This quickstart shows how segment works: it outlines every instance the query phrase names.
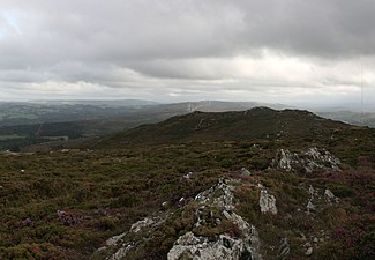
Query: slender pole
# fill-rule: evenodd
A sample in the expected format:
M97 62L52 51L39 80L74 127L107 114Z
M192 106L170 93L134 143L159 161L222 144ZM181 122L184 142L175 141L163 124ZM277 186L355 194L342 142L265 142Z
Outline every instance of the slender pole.
M360 57L361 74L361 119L363 125L364 122L364 113L363 98L363 70L362 55Z

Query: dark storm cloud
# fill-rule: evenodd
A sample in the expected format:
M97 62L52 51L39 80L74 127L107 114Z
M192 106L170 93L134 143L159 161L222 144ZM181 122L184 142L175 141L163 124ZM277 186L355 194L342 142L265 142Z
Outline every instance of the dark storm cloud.
M214 88L205 81L210 81L224 89L236 86L238 91L255 91L257 87L279 89L274 82L279 82L287 89L299 84L303 88L308 88L309 83L316 86L325 85L328 79L330 87L346 82L357 83L356 79L345 79L347 71L357 66L359 56L375 56L375 0L316 0L312 1L290 0L204 0L129 0L125 1L115 0L100 1L84 0L45 1L39 0L2 0L0 8L0 81L0 91L6 92L6 83L89 82L100 86L138 90L150 88L150 84L156 88L163 89L160 93L165 93L174 88L182 88L174 91L184 93L199 86L203 92ZM292 60L300 59L307 66L316 66L322 77L321 83L309 76L303 83L298 79L289 79L287 72L276 70L274 59L269 58L267 64L263 61L265 51L281 57L281 66L289 65L291 72L300 66ZM338 67L336 72L326 75L327 64ZM269 80L262 75L269 67L271 72ZM236 79L243 84L229 84L228 80ZM256 74L256 62L260 62L261 71ZM250 61L244 63L237 57L246 57ZM283 61L291 58L292 65ZM371 57L367 64L374 64Z

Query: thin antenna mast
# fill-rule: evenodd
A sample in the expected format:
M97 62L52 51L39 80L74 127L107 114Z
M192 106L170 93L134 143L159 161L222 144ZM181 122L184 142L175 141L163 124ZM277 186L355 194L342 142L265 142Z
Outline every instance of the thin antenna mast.
M364 113L363 96L363 69L362 54L360 57L361 74L361 86L360 84L361 88L361 119L363 125L364 122Z

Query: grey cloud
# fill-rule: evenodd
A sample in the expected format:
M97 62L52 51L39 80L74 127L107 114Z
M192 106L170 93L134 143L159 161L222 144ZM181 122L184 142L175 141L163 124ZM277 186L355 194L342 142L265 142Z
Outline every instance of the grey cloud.
M221 64L208 63L202 65L201 60L217 59L230 60L241 55L261 60L263 50L267 49L288 57L302 58L318 64L348 62L356 63L359 55L375 56L375 2L371 0L318 0L312 1L290 0L204 0L129 0L125 1L113 0L102 1L80 0L51 1L35 0L3 0L0 15L0 91L5 90L8 83L77 82L97 83L103 87L123 88L129 90L142 89L139 95L147 95L145 88L151 93L169 93L175 88L175 92L188 95L193 88L204 92L236 89L242 91L258 91L258 89L295 89L295 85L305 88L309 88L306 82L281 81L271 78L261 82L259 78L244 79ZM334 78L322 79L322 85L346 84L351 85L356 84L355 80L340 79ZM239 79L235 85L229 81L234 79ZM152 92L151 87L159 89Z

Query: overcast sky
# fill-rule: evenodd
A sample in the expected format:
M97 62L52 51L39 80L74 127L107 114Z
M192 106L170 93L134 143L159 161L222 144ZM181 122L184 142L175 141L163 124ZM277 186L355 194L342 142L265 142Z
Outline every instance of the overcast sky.
M306 102L312 104L360 103L361 85L363 81L365 104L375 103L375 0L369 0L184 0L0 0L0 100L16 100L40 98L138 98L166 102L202 100L257 101L293 104Z

